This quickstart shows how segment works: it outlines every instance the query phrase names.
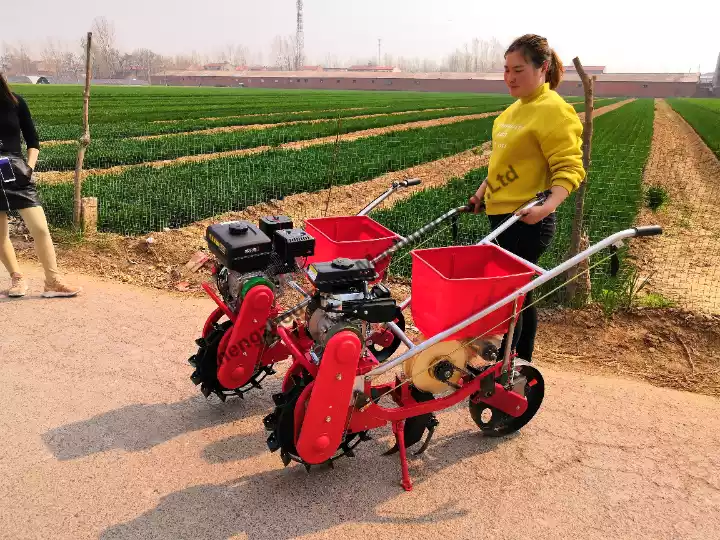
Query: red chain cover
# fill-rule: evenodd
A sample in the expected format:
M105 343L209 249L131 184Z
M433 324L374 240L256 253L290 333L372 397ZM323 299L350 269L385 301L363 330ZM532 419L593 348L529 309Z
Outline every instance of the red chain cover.
M218 381L227 389L237 388L246 384L254 372L264 348L263 336L265 331L265 327L272 307L274 296L272 290L264 285L256 285L249 290L241 305L239 313L232 327L231 332L219 362L218 375Z
M346 427L352 401L354 381L362 347L361 342L357 335L349 331L341 331L332 337L327 344L307 404L306 411L296 411L303 419L296 446L299 456L308 463L313 464L323 463L333 456L341 444ZM300 399L295 407L305 407L305 399Z

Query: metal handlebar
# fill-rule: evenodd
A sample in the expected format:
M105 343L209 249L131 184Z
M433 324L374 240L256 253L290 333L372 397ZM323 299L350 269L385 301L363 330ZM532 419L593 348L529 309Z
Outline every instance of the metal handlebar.
M452 209L436 219L422 227L372 259L371 263L376 264L380 261L417 240L421 236L430 230L436 227L446 220L455 216L460 213L472 211L474 206L470 204Z
M636 237L649 236L659 235L663 233L662 227L658 225L654 225L652 226L642 226L634 228Z
M484 202L480 201L481 205L477 205L472 202L460 207L451 210L421 228L400 241L374 258L371 262L375 264L417 240L421 236L430 230L436 227L446 220L457 216L458 214L468 212L475 212L485 208ZM523 206L523 208L530 208L533 206L543 204L550 194L550 189L537 194L536 197ZM492 234L485 238L483 242L489 241L511 225L520 218L515 214L505 223ZM538 267L539 270L543 270Z
M371 202L358 213L357 216L365 216L393 193L401 188L416 186L421 184L421 180L417 178L406 180L393 182L388 190Z
M374 377L384 373L410 358L458 332L503 306L506 305L552 279L564 273L584 260L624 239L639 236L646 236L660 234L663 230L658 226L646 226L620 231L600 241L528 283L524 286L471 316L421 343L394 359L389 361L360 377ZM394 334L396 329L391 328Z
M421 180L416 178L417 179L412 179L404 181L402 181L398 184L402 187L409 187L419 185L421 184Z

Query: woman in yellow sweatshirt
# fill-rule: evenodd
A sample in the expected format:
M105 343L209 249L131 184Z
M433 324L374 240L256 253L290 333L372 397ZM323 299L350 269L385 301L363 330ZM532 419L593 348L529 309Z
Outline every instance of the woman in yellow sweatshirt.
M555 210L586 177L582 162L582 125L575 110L555 91L561 80L564 71L562 63L545 38L529 34L516 39L505 52L505 82L512 96L518 99L495 119L492 135L492 149L487 178L470 200L478 212L482 200L493 230L514 213L521 214L523 218L498 237L497 241L500 246L535 264L550 244L555 232L556 222ZM522 312L516 327L514 345L519 357L528 361L532 360L537 323L537 313L533 306ZM520 213L518 209L538 193L551 189L551 194L545 203ZM525 300L526 307L533 301L530 293Z

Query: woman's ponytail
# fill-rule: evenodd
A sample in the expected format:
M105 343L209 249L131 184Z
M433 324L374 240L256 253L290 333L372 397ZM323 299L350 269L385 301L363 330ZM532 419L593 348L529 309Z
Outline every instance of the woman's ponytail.
M562 79L565 70L562 62L554 49L550 49L550 58L548 62L548 68L546 74L546 80L549 84L551 89L556 89L559 85Z

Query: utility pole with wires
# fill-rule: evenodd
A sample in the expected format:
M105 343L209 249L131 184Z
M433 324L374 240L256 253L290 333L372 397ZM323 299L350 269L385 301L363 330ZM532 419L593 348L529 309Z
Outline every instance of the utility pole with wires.
M302 69L305 61L304 54L304 38L303 15L303 0L296 0L297 17L296 40L296 47L297 47L295 63L295 69L298 70Z

